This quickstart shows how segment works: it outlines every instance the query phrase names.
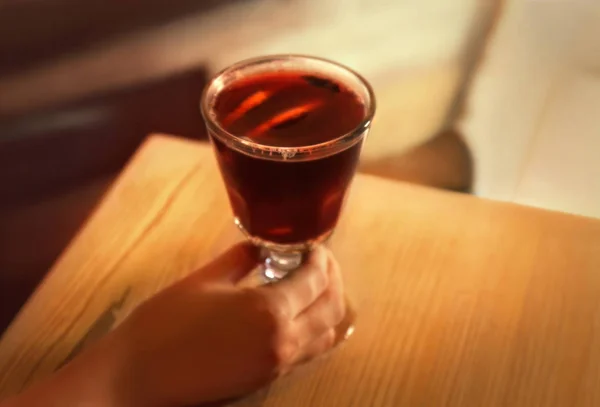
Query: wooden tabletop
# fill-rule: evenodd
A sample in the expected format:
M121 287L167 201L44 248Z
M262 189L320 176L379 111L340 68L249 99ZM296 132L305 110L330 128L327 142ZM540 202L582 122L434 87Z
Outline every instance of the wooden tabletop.
M600 221L487 200L359 175L355 180L343 219L331 244L343 268L347 288L358 313L356 332L352 338L326 357L299 370L240 403L245 406L391 406L591 406L600 404ZM97 339L145 298L202 264L238 238L223 189L209 146L156 135L143 146L81 232L76 237L0 340L0 396L16 392L32 381L52 372L90 341Z

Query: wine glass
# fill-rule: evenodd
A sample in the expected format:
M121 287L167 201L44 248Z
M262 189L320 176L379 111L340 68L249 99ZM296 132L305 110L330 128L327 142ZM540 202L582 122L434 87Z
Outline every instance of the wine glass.
M372 88L364 78L349 68L325 59L298 55L273 55L239 62L218 73L206 87L201 100L201 109L227 191L237 226L251 242L263 249L265 259L261 274L268 282L278 280L301 265L304 258L314 245L325 241L332 233L337 223L345 196L356 169L362 144L369 130L375 111L375 100ZM292 127L297 130L293 138L289 132Z

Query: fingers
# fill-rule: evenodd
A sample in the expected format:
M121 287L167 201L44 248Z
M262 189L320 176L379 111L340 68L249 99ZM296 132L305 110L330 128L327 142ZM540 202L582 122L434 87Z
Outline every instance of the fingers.
M308 307L293 320L292 327L298 339L299 344L301 348L305 346L329 330L337 326L343 320L345 313L345 301L343 291L343 287L340 270L338 264L332 256L328 256L328 264L329 284L326 290Z
M329 254L328 250L322 247L317 247L310 254L306 262L298 269L277 283L258 288L264 292L289 319L293 319L315 301L326 289L329 283L328 269L329 259Z
M215 259L187 277L188 282L190 280L201 283L212 282L218 283L235 284L245 276L258 265L259 261L258 251L255 246L247 242L243 242L235 245L220 255Z
M276 333L274 342L279 366L278 371L281 375L287 373L296 365L317 357L335 345L337 339L342 338L337 329L345 314L345 300L340 270L338 264L329 250L319 247L312 252L306 263L283 280L272 284L251 289L254 298L260 299L257 307L273 319Z

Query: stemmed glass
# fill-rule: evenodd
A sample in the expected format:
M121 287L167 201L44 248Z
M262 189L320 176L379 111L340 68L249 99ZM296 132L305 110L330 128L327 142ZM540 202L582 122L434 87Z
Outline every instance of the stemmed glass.
M372 88L364 78L352 70L337 63L320 58L296 55L273 55L239 62L218 73L210 82L202 95L201 110L214 148L233 212L235 223L248 239L264 251L265 259L261 274L268 281L278 280L301 265L304 257L314 245L325 241L332 233L337 223L345 196L356 169L362 144L369 130L375 111L375 100ZM343 134L330 134L326 141L298 146L285 146L260 142L243 134L226 130L226 126L219 121L218 102L221 93L233 86L258 75L300 74L317 85L342 86L354 93L363 109L355 127ZM325 131L338 117L329 117L321 123Z

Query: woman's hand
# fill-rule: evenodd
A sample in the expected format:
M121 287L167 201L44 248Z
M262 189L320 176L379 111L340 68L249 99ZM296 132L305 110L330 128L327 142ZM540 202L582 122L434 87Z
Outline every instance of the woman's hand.
M283 280L276 283L255 288L243 288L236 284L258 264L255 248L248 244L240 244L232 248L211 263L156 295L141 305L117 328L55 374L16 397L3 403L2 407L25 406L64 407L79 406L118 407L175 406L209 402L243 395L262 386L296 366L326 352L335 342L335 328L345 315L345 304L339 267L329 251L322 247L315 249L302 267Z
M335 326L344 318L345 304L339 267L329 251L321 247L313 251L304 265L283 281L255 288L239 288L235 284L258 264L255 249L246 243L234 247L205 267L160 293L139 307L115 333L123 345L123 352L128 363L130 377L124 379L137 394L131 396L138 405L184 405L242 395L264 385L278 376L286 373L296 365L316 357L329 349L335 342Z

